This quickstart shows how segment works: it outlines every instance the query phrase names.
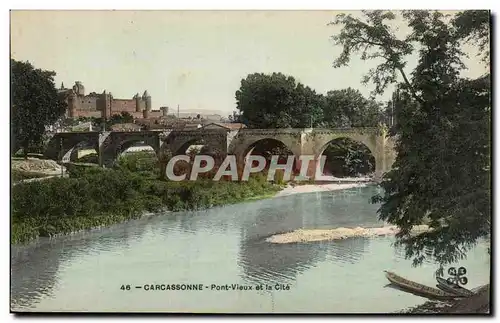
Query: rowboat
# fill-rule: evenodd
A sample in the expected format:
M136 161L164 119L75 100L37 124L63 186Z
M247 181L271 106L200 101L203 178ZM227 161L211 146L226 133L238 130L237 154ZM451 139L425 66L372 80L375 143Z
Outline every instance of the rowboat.
M442 290L446 292L454 294L463 297L469 297L475 294L471 291L458 285L459 284L450 283L445 279L441 277L436 277L436 279L438 283L436 286Z
M384 271L388 280L393 284L402 289L411 293L431 299L438 299L443 300L454 299L458 297L457 295L446 292L442 290L411 281L388 271Z

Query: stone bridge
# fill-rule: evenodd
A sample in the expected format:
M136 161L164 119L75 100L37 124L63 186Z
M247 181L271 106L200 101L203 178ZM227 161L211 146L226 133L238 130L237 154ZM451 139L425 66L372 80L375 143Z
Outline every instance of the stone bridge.
M162 152L168 152L174 155L183 154L190 145L205 145L223 154L235 154L238 160L244 159L248 152L260 141L266 139L273 139L281 142L297 157L301 155L314 155L317 159L321 156L329 143L337 138L349 138L365 145L371 152L375 159L375 176L380 176L391 168L395 158L394 143L384 128L378 128L306 129L243 129L237 130L215 129L205 129L158 131L117 132L82 132L56 133L51 139L45 153L45 157L56 160L76 160L77 150L81 147L92 147L98 152L100 165L111 166L120 154L136 143L141 142L152 147L158 155Z

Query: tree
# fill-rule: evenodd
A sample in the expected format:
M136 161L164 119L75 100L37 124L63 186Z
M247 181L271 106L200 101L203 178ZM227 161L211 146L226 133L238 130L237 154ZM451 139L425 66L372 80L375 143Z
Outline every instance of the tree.
M486 10L469 10L456 14L452 22L456 29L457 36L467 42L477 45L480 53L478 54L483 62L489 65L490 51L489 45L490 41L490 12Z
M166 148L165 149L161 149L158 157L159 173L159 177L162 181L166 179L166 168L168 164L168 163L173 156L173 155L172 151Z
M242 122L241 115L238 111L233 111L232 115L228 115L228 121L231 123L238 123Z
M241 114L241 118L249 127L256 128L274 128L307 127L322 120L322 112L323 98L310 88L299 83L297 84L294 78L280 73L269 74L255 73L249 75L241 81L241 87L236 93L237 107Z
M373 99L367 99L362 95L360 91L350 88L345 89L329 91L326 96L326 103L323 110L324 122L325 126L330 127L376 127L382 120L382 112L380 106L380 104Z
M351 177L373 173L375 170L375 159L371 152L364 144L351 140L348 138L340 138L335 140L327 146L323 153L326 157L325 166L325 170L329 172L336 177L342 177L347 176Z
M127 111L123 111L119 114L113 114L110 118L107 123L108 127L115 124L128 123L133 123L134 119L132 115L128 112Z
M397 243L404 246L408 258L413 258L414 265L421 264L425 258L432 257L442 265L464 258L468 250L482 237L488 236L490 232L490 113L489 75L473 80L460 78L459 73L464 67L461 60L460 42L470 35L464 26L478 26L470 20L471 14L458 14L450 25L441 13L426 11L404 11L402 17L413 31L404 39L397 39L387 22L396 18L394 12L368 11L362 20L348 15L338 15L333 24L343 25L341 32L333 37L336 44L343 47L342 53L335 61L335 67L348 65L352 53L360 53L362 60L377 59L382 61L377 67L369 71L363 81L375 83L374 94L381 94L392 83L396 83L398 73L402 79L398 108L395 112L398 121L394 128L397 156L391 171L384 175L381 185L384 189L383 195L374 197L374 201L381 202L379 218L400 227ZM419 57L418 65L410 76L405 73L405 56L417 50ZM415 236L410 235L411 227L424 222L429 224L431 231ZM479 28L468 28L470 34Z
M39 145L45 132L45 127L54 123L65 113L67 107L62 97L58 95L54 81L55 72L35 69L31 63L27 62L22 62L11 59L11 110L12 120L11 124L12 148L15 151L22 147L26 159L31 146Z
M132 123L134 122L134 118L130 113L126 111L122 111L121 114L122 123Z

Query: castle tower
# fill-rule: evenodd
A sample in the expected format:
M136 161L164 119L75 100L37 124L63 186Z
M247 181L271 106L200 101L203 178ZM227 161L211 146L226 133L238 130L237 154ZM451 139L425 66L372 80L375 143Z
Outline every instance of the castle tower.
M80 81L76 81L74 87L73 85L73 90L76 94L78 96L85 96L85 89L83 85Z
M142 98L145 103L145 110L148 110L146 111L150 112L152 108L152 104L151 97L147 91L147 89L143 94Z
M98 108L102 111L101 114L103 119L106 120L111 116L111 94L106 92L105 89L101 95L100 95L98 104Z
M77 117L77 110L79 109L80 105L80 101L77 97L76 93L72 90L71 90L68 96L68 116L69 118L73 118Z
M162 115L165 119L168 115L169 108L165 106L163 107L161 107L160 110L162 110L163 114L162 112Z
M142 111L141 102L141 97L138 92L134 97L136 104L136 112L140 112Z

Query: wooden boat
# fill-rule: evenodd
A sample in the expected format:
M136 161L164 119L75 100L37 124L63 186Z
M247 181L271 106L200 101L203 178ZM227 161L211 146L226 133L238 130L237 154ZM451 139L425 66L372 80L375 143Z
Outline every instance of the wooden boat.
M393 284L402 289L411 293L424 297L431 299L438 299L442 300L453 299L460 297L442 290L411 281L395 274L395 273L384 271L388 280Z
M475 294L471 291L456 284L450 283L445 279L441 277L436 277L436 279L438 283L437 287L446 292L454 294L463 297L469 297Z

